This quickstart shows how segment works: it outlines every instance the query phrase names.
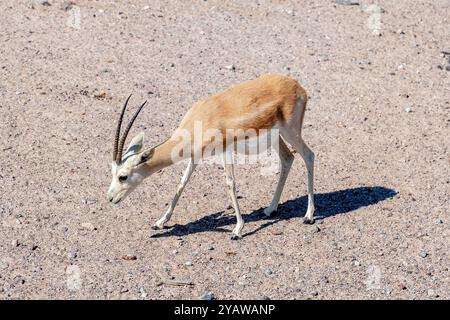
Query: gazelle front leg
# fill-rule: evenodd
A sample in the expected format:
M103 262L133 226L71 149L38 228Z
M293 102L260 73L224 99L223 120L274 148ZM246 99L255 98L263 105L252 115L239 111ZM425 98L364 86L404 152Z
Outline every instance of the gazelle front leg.
M270 216L272 212L276 211L278 206L281 195L292 164L294 159L294 157L288 147L280 137L279 140L279 150L276 150L279 156L281 163L281 170L279 178L276 189L273 196L271 203L268 207L264 209L264 213L266 216Z
M234 173L233 156L232 151L228 150L223 153L224 169L228 191L230 195L237 219L237 223L235 227L232 232L234 234L231 239L234 240L241 238L242 234L242 229L244 225L244 222L241 215L236 195L235 178Z
M170 206L166 212L155 224L153 228L154 229L162 229L165 223L169 221L172 215L172 214L181 194L190 178L197 165L196 163L195 165L193 158L191 158L181 180L180 184L178 185L176 193L172 201Z

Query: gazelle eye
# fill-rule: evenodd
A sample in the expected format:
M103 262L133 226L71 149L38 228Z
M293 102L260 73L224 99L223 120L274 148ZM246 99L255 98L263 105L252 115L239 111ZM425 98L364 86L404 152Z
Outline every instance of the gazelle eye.
M119 181L122 182L126 181L127 180L127 176L119 176Z

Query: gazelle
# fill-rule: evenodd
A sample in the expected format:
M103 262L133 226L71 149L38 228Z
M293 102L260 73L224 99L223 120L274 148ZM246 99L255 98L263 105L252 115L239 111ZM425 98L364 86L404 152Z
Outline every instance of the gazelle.
M302 156L307 168L307 176L308 206L304 222L312 222L314 211L313 175L314 167L314 154L301 137L302 124L306 108L307 98L306 92L296 80L280 75L268 74L228 89L194 104L181 121L179 127L170 138L155 147L143 149L144 134L140 133L132 139L124 154L123 149L126 138L136 118L146 102L142 104L133 116L119 142L122 121L130 97L126 100L120 115L115 136L112 167L111 166L112 181L108 191L109 202L118 203L123 199L146 178L154 173L179 161L188 159L188 164L174 197L167 211L154 225L153 229L161 229L171 217L180 196L198 163L196 159L204 157L204 150L223 146L223 157L226 182L235 212L237 220L232 239L239 239L242 234L243 222L236 195L233 161L233 149L228 147L239 141L246 139L246 135L230 134L232 130L243 132L253 129L257 136L265 129L278 129L280 137L277 151L281 164L280 176L271 203L263 212L268 216L277 209L281 194L294 158L283 139L287 142ZM219 136L203 138L194 143L195 122L202 125L200 134L212 129L221 134ZM179 135L181 131L185 133L184 139Z

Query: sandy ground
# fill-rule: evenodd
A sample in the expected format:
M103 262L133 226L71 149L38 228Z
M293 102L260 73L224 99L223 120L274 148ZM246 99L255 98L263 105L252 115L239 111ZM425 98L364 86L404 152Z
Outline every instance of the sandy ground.
M356 5L341 5L332 0L314 1L172 1L97 1L75 0L71 6L66 2L51 0L47 6L39 1L0 1L0 43L0 298L127 299L198 299L204 292L212 292L217 299L450 299L449 135L450 85L446 51L450 51L450 2L446 0L411 1L378 1L384 11L379 13L365 0ZM270 219L263 218L260 211L269 204L278 176L262 175L258 165L239 165L236 169L240 205L246 222L242 241L229 240L236 220L226 191L222 168L217 165L200 165L185 191L166 230L154 231L149 227L164 213L185 167L179 163L153 176L117 207L106 202L106 191L110 182L110 161L114 128L119 110L127 94L133 93L133 106L148 98L149 103L131 134L145 130L147 147L166 139L195 101L240 82L268 72L282 73L298 79L310 95L303 136L316 154L316 224L307 226L301 222L306 209L306 170L298 154L286 185L278 213ZM173 282L191 283L174 287Z

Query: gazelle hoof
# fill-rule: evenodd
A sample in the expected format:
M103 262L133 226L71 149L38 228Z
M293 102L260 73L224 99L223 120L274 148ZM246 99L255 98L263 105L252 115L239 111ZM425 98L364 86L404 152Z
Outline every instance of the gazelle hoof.
M161 230L165 228L164 223L156 222L152 227L153 230Z
M314 224L314 220L313 218L309 218L305 217L303 220L304 225L305 224L310 224L308 225Z
M276 209L272 209L268 207L269 208L265 208L263 212L264 212L265 216L270 217L272 213L276 211Z
M240 236L235 235L231 236L231 240L239 240L243 237Z

